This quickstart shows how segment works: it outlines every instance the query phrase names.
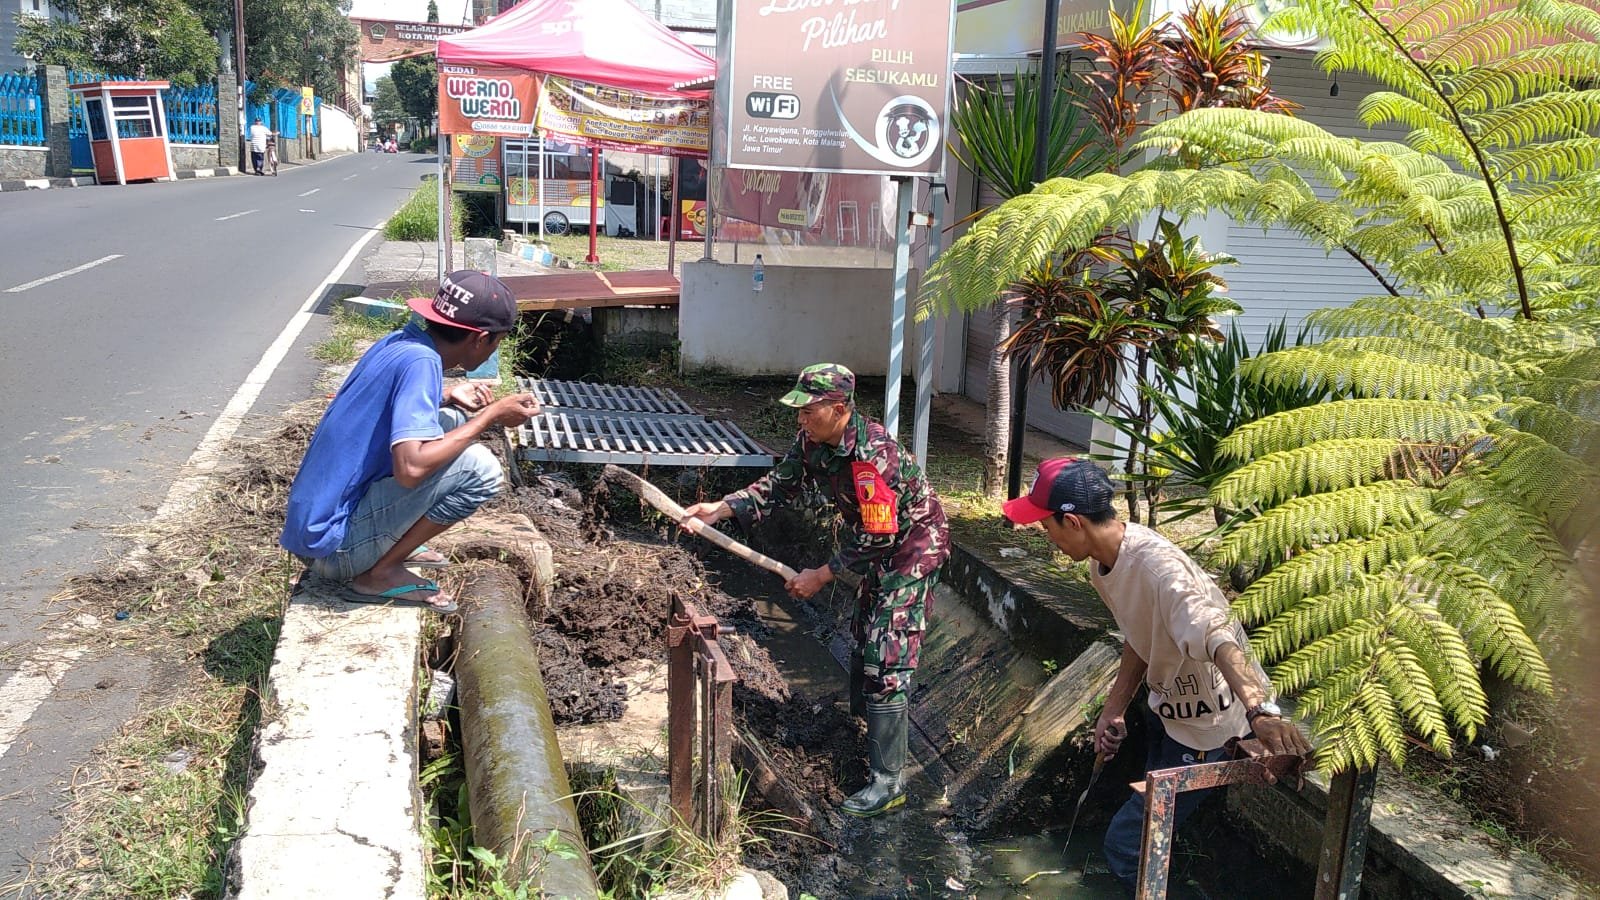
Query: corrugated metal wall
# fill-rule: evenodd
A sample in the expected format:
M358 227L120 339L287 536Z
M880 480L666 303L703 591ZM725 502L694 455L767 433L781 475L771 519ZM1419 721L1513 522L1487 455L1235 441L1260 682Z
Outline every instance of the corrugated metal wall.
M1293 331L1316 308L1342 304L1383 291L1369 273L1347 255L1330 256L1292 231L1275 228L1264 232L1258 227L1232 221L1225 226L1226 247L1206 247L1210 250L1226 250L1241 262L1221 271L1230 284L1230 294L1245 310L1236 321L1252 346L1270 326L1285 318ZM1359 120L1357 111L1361 98L1380 87L1369 79L1346 75L1339 76L1339 96L1330 96L1331 79L1315 66L1311 55L1286 51L1273 56L1270 74L1275 90L1304 105L1299 115L1338 134L1376 140L1404 140L1403 130L1368 130ZM987 311L969 315L965 333L966 350L962 393L981 404L987 401L988 355L992 347L992 327ZM1052 405L1048 388L1040 382L1030 388L1028 424L1077 444L1088 445L1091 421L1079 414L1063 412ZM976 185L975 209L985 209L999 199L986 184Z

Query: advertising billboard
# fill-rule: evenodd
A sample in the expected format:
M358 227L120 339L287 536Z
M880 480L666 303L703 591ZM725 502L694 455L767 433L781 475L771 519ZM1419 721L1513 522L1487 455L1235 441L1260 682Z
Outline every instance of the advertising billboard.
M447 134L489 134L526 137L532 133L538 86L535 75L517 69L441 64L439 68L439 130Z
M440 38L472 29L471 25L452 25L379 19L351 18L359 32L359 56L362 61L376 63L394 61L406 57L435 52Z
M709 132L709 106L705 101L655 95L554 76L546 76L541 86L536 124L541 131L586 144L618 149L681 155L702 156L706 155Z
M865 0L837 5L816 0L731 0L730 38L721 50L725 62L718 97L726 117L725 134L719 122L718 163L732 167L861 174L936 175L942 171L950 85L954 0Z

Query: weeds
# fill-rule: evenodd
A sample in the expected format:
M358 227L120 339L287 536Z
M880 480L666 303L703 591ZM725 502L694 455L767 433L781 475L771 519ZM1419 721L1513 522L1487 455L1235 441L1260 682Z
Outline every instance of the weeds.
M332 316L332 325L329 336L312 349L312 355L318 360L331 365L345 365L355 361L366 346L390 332L403 326L410 315L409 310L399 310L387 315L369 315L351 311L341 306L335 310Z
M438 186L430 182L420 186L407 201L384 225L385 239L397 241L436 241L438 237ZM464 234L462 204L451 203L452 224L451 231L453 240L461 240Z

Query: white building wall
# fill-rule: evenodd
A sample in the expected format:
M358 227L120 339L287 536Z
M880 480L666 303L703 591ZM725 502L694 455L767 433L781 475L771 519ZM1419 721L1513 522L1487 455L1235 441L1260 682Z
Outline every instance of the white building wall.
M320 109L321 121L320 122L323 152L350 151L355 152L361 149L361 139L356 122L349 114L331 103L324 103Z
M765 265L763 291L752 291L751 265L701 260L683 264L679 322L680 353L685 368L715 367L750 375L790 375L815 362L841 363L859 375L882 376L888 371L892 269ZM907 313L906 360L915 360L918 327Z

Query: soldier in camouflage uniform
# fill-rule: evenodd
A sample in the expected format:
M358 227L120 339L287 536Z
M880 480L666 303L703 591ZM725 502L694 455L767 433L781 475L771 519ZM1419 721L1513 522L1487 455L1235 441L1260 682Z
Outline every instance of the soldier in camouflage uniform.
M735 516L746 528L800 495L803 484L810 482L832 500L848 531L837 554L824 566L802 571L785 586L794 598L808 599L846 569L861 577L852 629L856 643L851 676L852 709L866 713L872 780L842 804L843 811L860 816L874 816L904 803L902 772L906 753L907 701L938 570L948 554L948 530L942 507L916 462L879 423L870 420L854 409L855 376L842 365L819 363L803 370L796 386L780 402L798 409L799 434L783 460L765 477L717 502L691 505L685 512L710 524Z

